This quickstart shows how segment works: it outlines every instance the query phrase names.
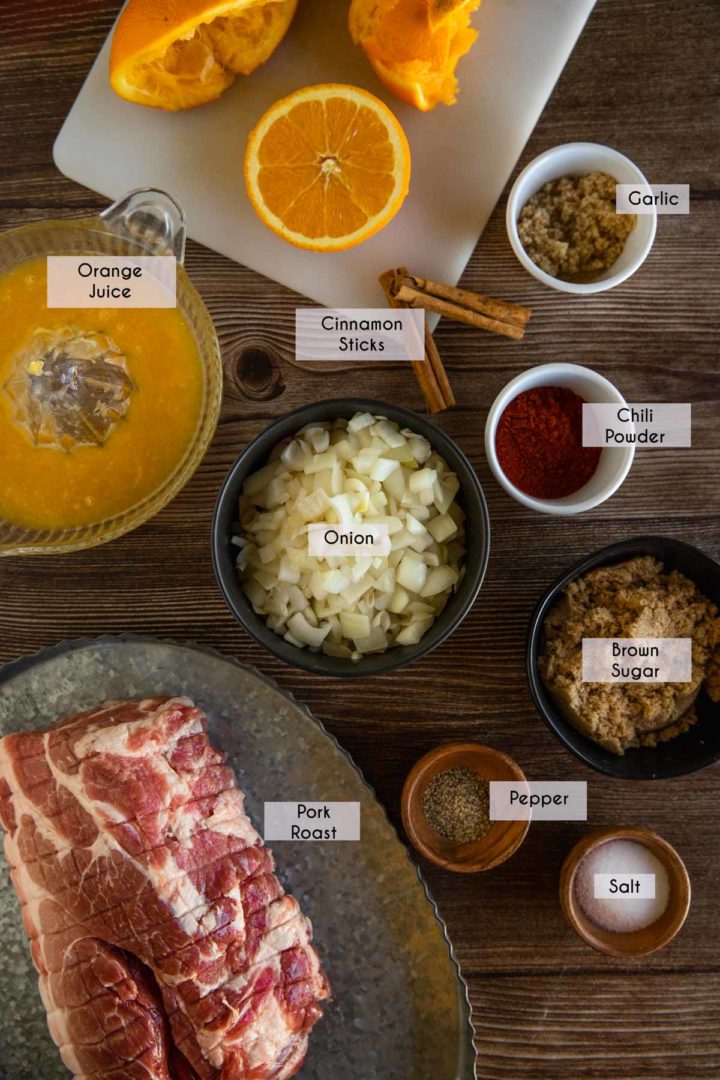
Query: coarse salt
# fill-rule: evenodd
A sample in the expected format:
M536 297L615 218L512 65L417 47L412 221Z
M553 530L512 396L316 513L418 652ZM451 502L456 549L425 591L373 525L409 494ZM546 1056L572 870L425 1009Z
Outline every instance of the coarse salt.
M654 854L641 843L627 840L609 840L590 852L581 863L575 878L575 894L582 909L588 918L599 927L614 932L632 932L651 925L666 911L669 898L670 884L666 868ZM600 899L595 896L595 874L621 875L655 874L655 898L644 898L633 895L622 894L608 899Z

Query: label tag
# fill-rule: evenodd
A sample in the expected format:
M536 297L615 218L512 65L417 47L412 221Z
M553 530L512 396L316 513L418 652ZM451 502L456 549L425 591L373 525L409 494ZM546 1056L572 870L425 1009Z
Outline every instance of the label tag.
M304 308L296 310L296 361L301 362L350 360L365 361L425 361L425 316L422 310L380 308L374 309L339 309Z
M656 877L655 873L631 874L613 874L595 873L594 878L594 898L599 899L654 899L656 894Z
M541 782L491 781L489 816L492 821L519 820L546 820L587 821L587 781L567 782L555 781Z
M674 448L691 446L691 418L692 406L688 403L635 404L629 405L584 403L582 407L582 445L588 447L637 445L643 448Z
M176 307L177 261L174 256L47 256L47 308L52 309L74 308L79 309L101 308L106 309L167 309Z
M348 555L359 556L388 556L391 551L391 543L387 523L361 525L350 527L320 523L312 523L308 528L308 555L317 557L340 556Z
M657 212L657 214L690 214L690 188L688 184L617 184L616 189L616 212L620 214L628 214L647 215Z
M266 802L264 808L264 840L269 841L359 841L361 836L360 802Z
M582 638L582 681L590 683L664 683L689 683L692 678L692 638L638 638Z

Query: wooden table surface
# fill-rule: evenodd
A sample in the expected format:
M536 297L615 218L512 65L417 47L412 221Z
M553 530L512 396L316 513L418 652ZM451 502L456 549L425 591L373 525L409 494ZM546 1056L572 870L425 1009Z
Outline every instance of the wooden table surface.
M720 1074L719 996L720 766L681 780L648 784L611 781L583 767L560 746L534 711L524 676L524 639L529 615L542 591L564 568L603 544L652 532L682 538L720 557L718 277L718 64L720 10L714 0L600 0L519 164L561 141L589 139L618 147L657 181L691 183L692 214L661 217L655 247L641 272L616 291L585 299L571 298L535 283L516 262L505 236L503 199L477 247L464 283L533 306L532 326L522 345L442 323L436 337L460 404L438 422L468 453L487 492L493 533L489 573L475 608L449 642L413 667L386 677L340 683L301 673L278 662L244 634L222 603L210 565L209 530L216 493L233 459L267 424L302 403L355 390L420 409L422 400L409 368L363 365L362 373L314 374L291 366L295 295L210 251L190 244L187 267L216 320L224 354L226 393L220 426L207 459L182 494L151 523L109 546L73 556L0 560L0 661L7 661L67 638L133 630L208 645L256 666L307 704L353 755L399 828L399 797L405 775L418 756L440 742L471 737L513 754L531 778L588 781L589 823L537 823L515 858L486 876L455 876L423 866L456 945L476 1013L480 1078L687 1078ZM485 461L482 437L487 407L510 377L529 366L555 360L587 363L615 381L629 401L692 401L694 408L693 448L640 453L622 490L602 507L570 521L542 517L521 509L497 487ZM118 10L117 0L8 0L0 5L0 228L49 217L76 216L102 206L103 200L59 175L51 160L53 141ZM558 872L565 853L590 827L624 822L652 827L678 847L692 877L693 901L687 924L671 947L632 964L593 953L563 923L557 896Z

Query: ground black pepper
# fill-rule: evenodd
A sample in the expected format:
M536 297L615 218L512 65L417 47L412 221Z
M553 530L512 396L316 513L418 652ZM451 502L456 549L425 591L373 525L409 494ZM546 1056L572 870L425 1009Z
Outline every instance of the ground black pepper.
M472 770L461 767L446 770L433 777L428 784L423 795L422 810L429 824L446 839L456 843L468 843L478 839L490 830L491 822L489 816L489 783Z

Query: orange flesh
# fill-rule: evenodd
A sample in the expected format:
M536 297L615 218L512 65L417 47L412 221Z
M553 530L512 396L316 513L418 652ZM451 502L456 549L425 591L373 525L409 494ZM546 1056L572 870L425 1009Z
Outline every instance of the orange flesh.
M48 310L46 306L46 260L41 258L20 264L0 278L0 307L4 313L0 358L0 519L29 528L63 529L92 524L128 510L154 492L173 472L185 455L197 428L204 394L201 360L190 328L178 310ZM102 446L79 446L70 452L34 445L28 432L15 422L13 405L3 389L15 356L36 328L60 328L70 324L87 331L102 331L114 341L127 358L128 371L136 387L125 419L119 422Z
M295 12L297 0L260 0L247 6L242 3L225 8L225 14L216 14L219 4L169 0L153 0L152 8L145 0L131 0L120 17L114 36L110 64L111 85L121 96L140 104L172 110L194 107L216 99L234 82L236 75L248 75L268 59L284 36Z
M450 40L450 32L447 24L434 32L431 30L427 12L418 0L400 0L391 10L378 18L373 36L378 46L378 51L385 57L392 57L393 61L399 63L417 61L427 61L438 66L442 65L447 56Z
M381 212L393 192L394 153L385 128L371 110L340 98L302 102L276 121L265 136L260 148L258 184L267 207L292 230L313 238L325 236L344 236L361 228L367 219Z
M368 0L353 0L350 16L350 27L355 41L362 45L378 76L390 90L403 100L422 110L430 110L439 103L454 104L457 92L455 70L459 59L471 48L477 37L477 32L470 27L470 16L479 4L478 0Z

